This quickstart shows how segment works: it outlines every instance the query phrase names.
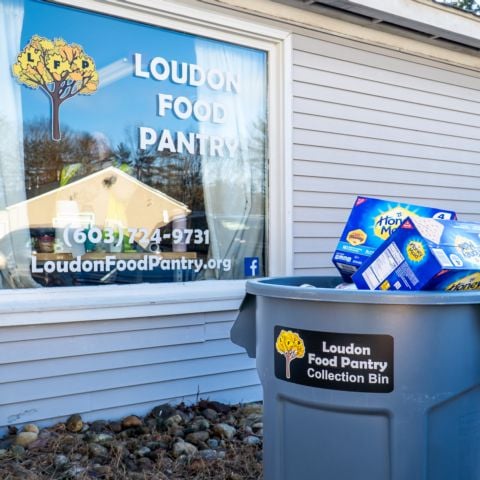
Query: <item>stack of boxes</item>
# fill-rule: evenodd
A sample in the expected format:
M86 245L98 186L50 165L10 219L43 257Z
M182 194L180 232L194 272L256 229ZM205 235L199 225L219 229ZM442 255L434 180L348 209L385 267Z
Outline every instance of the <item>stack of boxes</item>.
M351 212L336 250L333 256L333 261L345 282L354 282L358 289L383 290L433 290L458 291L480 289L480 224L456 221L456 212L362 197L358 197Z

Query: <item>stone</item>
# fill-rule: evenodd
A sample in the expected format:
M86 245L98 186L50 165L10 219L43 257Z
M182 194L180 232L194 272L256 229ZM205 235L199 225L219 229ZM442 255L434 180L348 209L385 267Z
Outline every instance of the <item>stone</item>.
M99 433L99 434L90 435L89 440L92 443L104 444L107 444L113 441L114 439L113 435L103 433Z
M185 440L195 445L197 445L201 442L205 442L209 439L210 435L209 435L208 431L197 431L191 433L186 436Z
M143 424L142 420L138 417L134 415L133 415L123 418L122 423L122 429L126 429L134 427L139 427L143 425Z
M201 412L204 418L210 421L214 421L217 420L218 416L217 412L214 410L210 408L206 408Z
M191 427L193 431L201 431L208 430L210 427L210 422L206 419L202 417L196 417L191 423Z
M66 431L66 427L65 423L60 422L60 423L55 424L52 428L55 432L61 433L65 431Z
M231 411L231 407L230 406L220 402L214 401L209 401L207 404L207 408L210 408L221 414L226 414L230 412Z
M111 467L107 465L94 465L93 469L96 475L97 476L105 478L111 478L113 473L112 471L112 467Z
M150 433L147 427L143 426L136 426L138 427L134 427L128 428L122 431L120 435L124 438L132 438L137 437L141 435L145 435Z
M14 437L11 436L3 439L0 439L0 449L7 449L11 447L11 446L14 442Z
M76 433L81 431L83 427L83 422L81 417L79 414L75 414L70 416L67 420L66 425L66 429L72 433Z
M145 446L137 450L135 453L137 456L142 457L148 455L151 451L151 449Z
M109 425L110 430L115 433L119 433L121 432L123 427L121 422L111 422Z
M30 432L35 433L38 435L40 430L39 429L35 424L27 424L23 427L23 431L26 432Z
M28 444L27 448L30 450L42 448L42 449L47 447L49 442L49 439L47 438L40 438L40 437Z
M102 445L95 443L90 443L88 447L89 458L90 457L105 457L109 455L108 449Z
M33 432L21 432L19 433L18 433L15 439L15 444L20 446L25 447L32 443L33 442L38 439L38 434Z
M137 462L138 467L142 470L152 469L151 468L153 463L151 459L147 457L140 457Z
M10 452L16 457L22 457L24 454L25 456L25 449L23 446L19 445L12 445L10 448Z
M151 431L156 431L157 422L156 419L147 417L147 418L144 419L144 422L147 428Z
M59 434L57 432L45 429L42 429L39 434L39 438L51 439L58 438Z
M69 476L73 478L78 478L82 476L86 470L87 469L78 465L73 465L72 467L68 469L67 474Z
M236 418L232 415L231 414L227 416L226 416L222 419L222 423L226 423L232 425L234 425L238 423Z
M60 455L55 455L53 462L55 466L55 467L60 468L58 467L63 467L69 464L69 460L67 456L66 455L58 454Z
M232 472L232 474L231 472L227 478L227 480L243 480L243 477L240 475L236 473Z
M175 414L165 419L164 423L167 428L168 428L180 425L183 421L182 417L178 414Z
M198 456L204 460L209 461L216 460L218 457L218 453L216 450L210 449L206 449L198 452Z
M190 443L182 440L180 440L173 445L172 452L175 457L178 458L182 455L186 455L187 457L191 457L197 453L197 447Z
M241 407L241 414L245 416L252 414L262 415L263 413L263 405L258 403L249 403L251 404L246 404Z
M236 428L232 426L225 423L220 423L213 426L213 430L215 434L216 434L222 438L229 440L233 438L236 432Z
M126 477L130 480L145 480L145 476L144 474L139 472L134 472L132 471L128 473L128 477Z
M171 436L175 438L182 438L185 436L185 432L184 431L181 427L177 426L170 428L169 431L168 431Z
M257 414L253 413L247 416L245 420L247 425L253 425L257 423L262 423L263 421L263 417L261 414Z
M258 436L249 435L243 439L243 443L247 444L248 445L258 445L262 443L260 438L256 437Z
M191 421L194 417L194 414L191 412L187 412L183 410L178 409L176 412L176 414L180 415L182 419L183 423L187 423Z
M210 439L207 441L207 445L211 448L209 449L217 449L219 446L219 441L216 439Z
M4 455L5 457L8 452L8 450L6 449L0 449L0 457L1 459Z
M162 435L154 437L154 441L150 442L147 443L146 446L153 450L160 448L164 449L168 449L172 441L173 440L171 436L167 435Z
M152 450L150 453L149 452L146 456L152 460L153 462L157 462L158 460L163 458L165 454L165 450L164 450L160 448Z
M103 420L97 420L93 422L92 422L89 428L90 431L95 433L99 433L104 432L107 428L107 422Z

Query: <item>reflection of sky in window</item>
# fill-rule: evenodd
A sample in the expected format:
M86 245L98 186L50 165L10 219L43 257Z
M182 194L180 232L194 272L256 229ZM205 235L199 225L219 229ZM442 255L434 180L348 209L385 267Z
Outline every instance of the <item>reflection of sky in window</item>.
M78 95L65 102L60 108L61 128L67 126L76 131L101 132L111 140L111 146L115 147L120 141L125 140L126 130L139 125L147 126L157 129L168 128L172 131L198 131L198 124L194 119L178 120L171 111L164 117L157 116L157 94L162 93L171 94L175 97L180 95L195 99L196 87L175 84L169 81L159 81L133 77L133 53L141 53L145 63L156 56L180 62L195 63L194 36L167 30L61 6L54 6L35 0L25 0L25 17L22 35L22 49L34 34L51 39L62 38L68 43L76 43L83 47L85 53L93 58L100 75L100 87L92 96ZM50 103L48 97L38 90L22 87L23 114L25 122L45 117L50 118ZM234 50L251 50L231 45L227 48ZM258 60L264 63L264 55L259 52ZM225 48L224 43L211 41Z

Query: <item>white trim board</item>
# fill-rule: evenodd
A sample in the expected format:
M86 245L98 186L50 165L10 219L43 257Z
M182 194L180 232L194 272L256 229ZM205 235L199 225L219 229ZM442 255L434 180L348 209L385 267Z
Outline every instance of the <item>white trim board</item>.
M70 287L56 287L41 289L24 289L0 291L0 327L93 321L101 320L203 313L238 309L245 292L245 280L221 281L210 280L186 283L117 285Z

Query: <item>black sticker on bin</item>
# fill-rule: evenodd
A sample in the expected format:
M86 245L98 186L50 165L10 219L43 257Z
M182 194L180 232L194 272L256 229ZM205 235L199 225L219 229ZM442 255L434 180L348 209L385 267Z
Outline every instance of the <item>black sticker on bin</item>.
M388 393L393 391L394 385L394 342L392 336L381 334L336 333L305 330L279 326L275 326L274 350L275 364L275 376L279 379L298 384L320 388L357 392Z

